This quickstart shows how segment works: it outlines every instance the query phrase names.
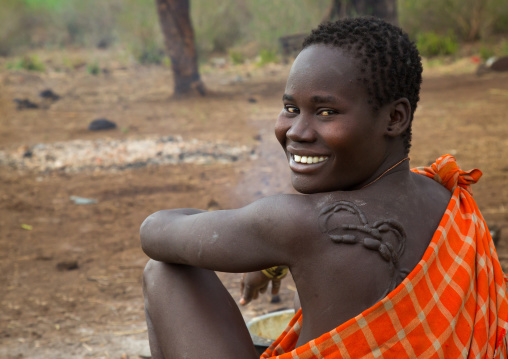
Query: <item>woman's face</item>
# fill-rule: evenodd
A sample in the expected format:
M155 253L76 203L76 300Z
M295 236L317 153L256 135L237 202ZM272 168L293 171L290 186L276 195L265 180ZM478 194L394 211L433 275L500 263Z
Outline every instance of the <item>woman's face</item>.
M296 190L302 193L315 193L359 188L370 181L387 156L387 140L384 134L390 114L385 106L375 114L368 102L367 92L364 86L360 84L360 75L356 65L356 60L343 50L324 45L312 45L301 52L293 64L287 82L283 102L284 107L278 117L275 128L275 134L286 153L291 171L292 184Z

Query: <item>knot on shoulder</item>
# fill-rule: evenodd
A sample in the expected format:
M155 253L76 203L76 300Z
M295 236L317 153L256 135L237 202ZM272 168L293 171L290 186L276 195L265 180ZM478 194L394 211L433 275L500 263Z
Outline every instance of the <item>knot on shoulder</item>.
M457 164L455 157L449 154L447 154L438 158L435 163L428 167L419 167L412 170L413 172L421 174L433 179L442 185L450 191L453 192L458 186L467 191L470 195L474 194L472 192L471 185L477 182L482 175L481 171L477 169L466 171L461 170Z

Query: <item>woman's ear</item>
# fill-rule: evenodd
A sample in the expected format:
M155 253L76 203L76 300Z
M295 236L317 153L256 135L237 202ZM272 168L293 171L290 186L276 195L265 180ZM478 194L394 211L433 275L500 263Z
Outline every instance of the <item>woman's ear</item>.
M410 124L411 120L411 106L407 98L402 98L395 101L391 104L390 115L390 119L387 125L386 130L386 135L391 137L395 137L399 136L404 133Z

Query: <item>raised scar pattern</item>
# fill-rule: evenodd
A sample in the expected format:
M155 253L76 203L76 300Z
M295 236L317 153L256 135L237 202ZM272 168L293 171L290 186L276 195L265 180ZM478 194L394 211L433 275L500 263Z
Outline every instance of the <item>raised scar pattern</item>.
M383 294L382 298L390 292L406 277L409 271L400 268L399 261L405 249L405 245L407 237L404 229L400 223L392 219L384 219L376 221L372 225L368 223L366 216L357 205L352 202L346 201L339 201L324 207L319 214L319 220L320 230L328 235L331 240L336 243L353 244L360 243L366 248L370 250L378 251L381 257L389 263L389 268L392 279L390 285ZM332 216L340 211L345 211L357 217L360 224L343 224L338 227L329 228L329 221ZM383 236L392 232L397 242L395 246L383 240ZM354 233L336 234L331 232L340 228L347 232L351 231Z

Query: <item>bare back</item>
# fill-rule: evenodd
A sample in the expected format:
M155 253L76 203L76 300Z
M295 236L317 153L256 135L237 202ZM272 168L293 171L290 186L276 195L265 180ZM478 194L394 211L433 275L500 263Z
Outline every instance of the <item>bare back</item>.
M433 181L420 175L406 172L397 172L375 187L357 191L323 193L303 196L305 200L310 201L314 207L313 213L302 214L309 220L301 222L309 227L301 229L297 244L299 251L290 265L300 297L303 313L303 326L298 343L304 343L336 327L374 304L396 287L421 259L434 233L449 202L451 195L445 188Z

